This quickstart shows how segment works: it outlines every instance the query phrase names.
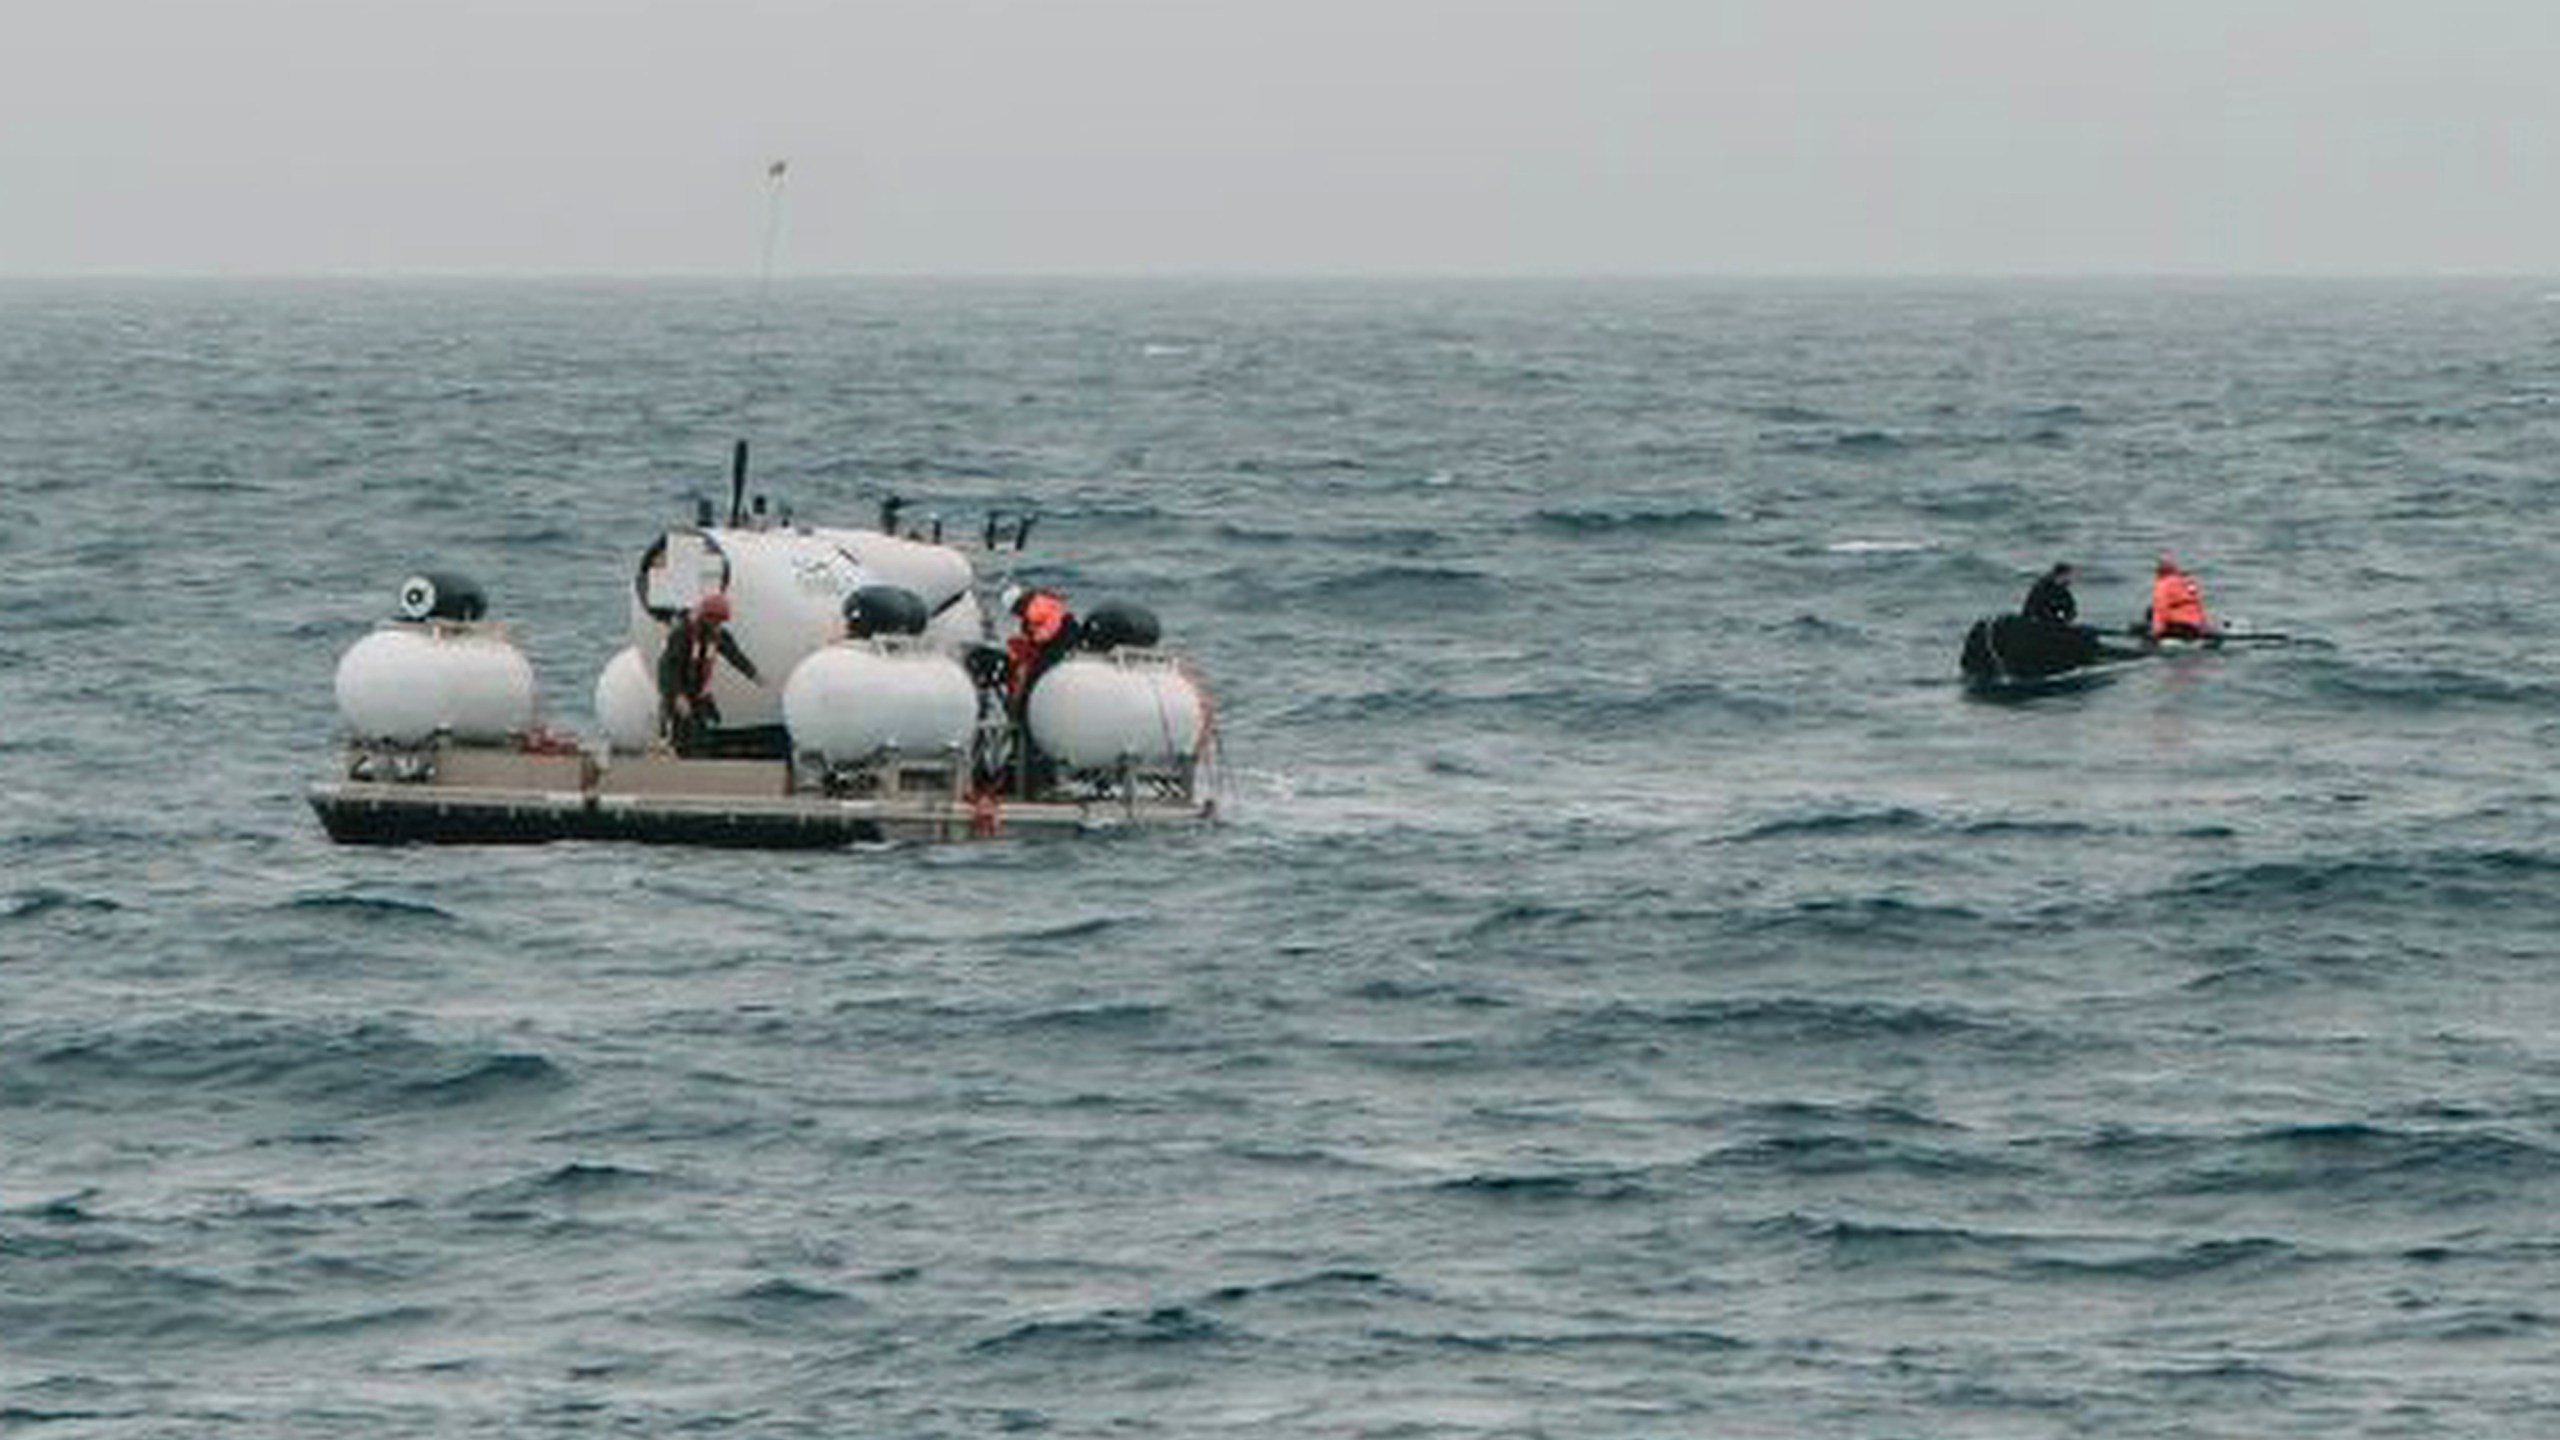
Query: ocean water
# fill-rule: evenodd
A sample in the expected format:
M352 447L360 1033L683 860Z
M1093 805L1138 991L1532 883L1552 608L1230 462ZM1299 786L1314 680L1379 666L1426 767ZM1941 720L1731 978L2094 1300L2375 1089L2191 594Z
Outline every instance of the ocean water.
M895 1436L2544 1437L2560 1420L2560 825L2548 763L2560 736L2560 299L2547 284L1164 283L654 285L16 283L0 301L0 1433L40 1436ZM785 856L616 847L353 850L327 844L301 795L332 763L332 665L421 564L476 574L535 659L552 716L582 726L638 546L710 491L744 432L763 487L809 516L861 521L891 491L969 531L990 506L1042 512L1020 574L1152 605L1213 685L1227 751L1215 831ZM2161 662L2094 690L2018 705L1968 700L1954 681L1959 637L2057 557L2079 562L2084 612L2129 620L2163 547L2198 571L2215 611L2307 643Z

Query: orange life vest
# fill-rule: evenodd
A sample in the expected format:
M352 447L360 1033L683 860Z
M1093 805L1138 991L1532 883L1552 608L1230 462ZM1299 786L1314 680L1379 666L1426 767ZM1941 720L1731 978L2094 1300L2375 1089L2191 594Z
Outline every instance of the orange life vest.
M2200 632L2209 629L2209 623L2198 586L2192 577L2181 571L2172 571L2156 576L2151 603L2150 634L2155 640L2174 628Z

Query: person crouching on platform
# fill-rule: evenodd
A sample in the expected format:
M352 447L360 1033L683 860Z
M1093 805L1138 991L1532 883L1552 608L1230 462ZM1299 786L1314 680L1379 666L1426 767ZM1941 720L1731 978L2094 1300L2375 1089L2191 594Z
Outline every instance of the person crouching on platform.
M681 757L702 752L709 731L720 719L718 704L709 691L716 657L725 658L750 681L758 679L757 669L725 627L733 612L726 592L715 592L703 598L693 610L679 614L670 629L657 663L657 687L661 700L660 731Z

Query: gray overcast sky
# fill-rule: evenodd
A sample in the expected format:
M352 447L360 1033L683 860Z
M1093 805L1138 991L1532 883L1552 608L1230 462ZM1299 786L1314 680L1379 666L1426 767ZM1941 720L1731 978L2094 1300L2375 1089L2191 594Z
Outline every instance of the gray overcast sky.
M2560 273L2560 4L2550 0L1198 0L0 0L0 273L754 273L764 232L764 161L791 157L783 273L2531 273Z

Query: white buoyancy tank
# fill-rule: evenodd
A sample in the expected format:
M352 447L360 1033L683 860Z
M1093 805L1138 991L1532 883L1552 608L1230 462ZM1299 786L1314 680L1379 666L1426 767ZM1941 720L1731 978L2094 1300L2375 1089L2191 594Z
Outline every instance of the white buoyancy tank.
M341 718L356 739L416 745L442 732L465 741L500 741L530 730L535 716L535 680L528 659L495 626L390 622L361 638L342 655L335 675L335 687Z
M711 691L725 728L752 727L780 722L783 685L804 659L842 637L844 599L865 584L894 583L916 591L934 617L926 639L947 649L983 638L983 621L971 587L974 577L968 557L953 548L861 530L752 530L716 528L670 532L633 600L631 637L652 681L668 628L660 613L692 608L704 594L725 589L733 613L726 629L757 670L752 681L725 659L712 666Z
M782 709L795 753L816 753L832 764L860 761L891 747L912 756L968 745L977 721L977 693L964 667L950 655L912 645L875 640L839 642L808 657L793 671L783 692Z
M652 670L635 647L627 647L616 653L600 673L594 692L594 712L611 749L625 753L637 753L647 750L657 735L659 700Z
M1026 719L1034 744L1073 770L1116 769L1125 764L1145 768L1175 765L1196 755L1205 729L1206 707L1202 694L1173 657L1158 652L1124 649L1102 654L1078 654L1059 662L1039 678L1028 699Z

